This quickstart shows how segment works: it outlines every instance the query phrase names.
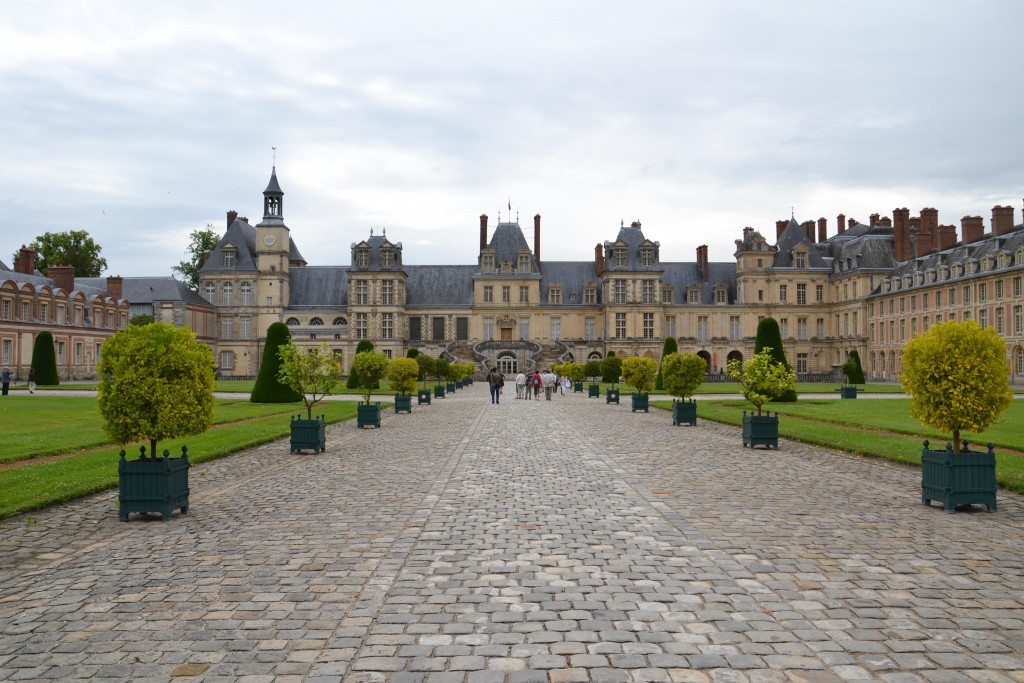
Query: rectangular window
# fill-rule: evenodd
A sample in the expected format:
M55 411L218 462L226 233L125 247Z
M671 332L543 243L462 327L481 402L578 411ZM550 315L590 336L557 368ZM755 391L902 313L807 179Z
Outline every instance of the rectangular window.
M409 333L410 341L422 341L422 320L419 316L409 317Z
M729 321L729 332L731 341L738 341L740 338L741 323L740 316L730 316Z
M30 321L30 304L27 302L22 302L21 309L21 319L24 321ZM99 324L102 324L102 319L100 316L97 320Z
M369 305L369 286L367 280L356 280L354 288L354 305Z
M6 366L11 364L11 360L13 347L13 343L11 339L4 339L2 342L2 358L1 362Z
M962 289L962 305L971 305L971 286L964 286Z
M626 338L626 313L615 313L615 337L618 339L622 339Z
M673 304L673 292L671 287L666 287L662 289L662 293L661 300L663 304Z
M798 252L795 256L795 268L806 268L806 256L807 256L805 252Z
M251 318L247 316L240 317L240 339L245 340L249 340L251 337Z
M858 312L854 311L852 314L852 329L854 337L859 335L859 319Z
M757 296L757 300L760 302L764 300L764 291L762 290L758 290Z
M483 289L483 299L484 303L491 303L494 301L493 290L493 286L485 285Z
M465 341L469 339L469 317L456 317L456 340Z
M943 306L942 299L942 291L935 291L935 304L936 308L940 308Z
M917 320L916 318L912 318L910 322L911 322L911 337L912 337L916 336L917 332Z
M518 265L517 270L520 272L531 272L530 254L520 254L517 259Z
M394 314L389 312L381 314L381 338L387 340L394 339Z
M906 298L902 296L899 300L899 312L902 314L906 312Z
M911 309L912 313L917 311L917 296L913 294L910 298Z
M806 284L797 284L797 305L803 305L807 304L807 297Z
M642 334L644 339L654 339L654 313L643 313L642 322Z
M593 341L596 339L595 318L593 317L587 317L585 320L585 339L588 341Z
M675 316L668 316L665 321L666 329L666 336L676 337L676 320Z
M997 333L1001 335L1005 333L1005 309L1001 306L995 309L995 325Z
M383 349L382 352L388 360L392 359L392 349Z
M355 320L355 331L357 339L368 339L368 313L356 313Z
M798 318L798 339L805 342L808 338L808 327L806 318Z
M982 282L978 284L978 303L985 303L987 300L987 283Z
M445 339L445 317L437 316L431 318L432 332L432 340L440 341ZM493 329L492 334L493 336Z
M63 366L66 362L66 343L63 341L56 341L56 359L58 366Z
M1018 297L1022 296L1022 277L1018 276L1013 279L1013 288L1014 296Z
M522 303L529 303L529 287L520 285L519 290L519 301Z
M822 285L816 285L815 298L816 302L823 302L823 298L824 286Z
M482 272L486 273L490 273L494 272L495 268L495 258L494 254L484 254L482 257L482 264L481 268Z
M922 293L922 310L929 310L929 293Z
M10 320L12 313L11 303L12 303L10 299L2 299L2 306L0 315L0 319L6 320Z
M613 282L613 302L617 304L622 304L627 303L627 284L625 279L615 279Z
M900 341L903 342L906 340L906 319L900 319L899 324L900 322Z
M560 317L552 317L550 320L550 337L552 340L556 340L560 339L561 333L561 321Z
M222 265L224 269L234 269L236 265L236 253L232 250L226 250L222 252Z
M822 339L825 337L824 320L823 318L818 318L816 321L816 336L818 339Z
M1003 299L1004 295L1004 284L1003 280L997 280L995 283L995 299L999 300Z
M502 303L511 303L511 286L506 285L502 287Z
M726 289L715 289L715 300L716 304L727 304L727 295L728 293Z
M584 291L584 304L597 304L597 291L595 287L587 287Z
M394 305L395 301L395 281L388 279L381 281L381 305Z
M927 333L930 327L929 316L926 315L922 317L922 331Z
M530 319L527 317L523 317L519 319L520 340L530 340Z
M79 366L82 362L83 350L83 346L81 342L76 342L74 346L74 364Z
M779 321L781 338L784 340L789 338L788 327L788 318L781 318Z
M229 340L233 339L233 319L229 318L224 318L222 321L222 334L221 338L224 340Z
M1024 334L1024 306L1020 305L1015 305L1013 310L1014 312L1014 334L1019 335Z
M704 342L708 340L708 316L698 316L697 333L698 340Z
M483 319L483 333L485 341L489 341L494 339L494 318L487 317Z
M562 293L560 287L553 286L548 289L548 304L562 304Z
M978 323L983 327L988 327L988 308L981 308L978 313Z
M844 312L843 317L843 336L849 336L850 332L849 323L849 314Z
M695 288L688 289L688 302L692 304L696 304L700 303L700 293L699 289Z
M656 303L656 295L655 280L650 280L646 279L642 281L642 304L652 304Z
M783 284L779 286L779 301L783 303L787 301L787 285Z
M39 305L39 312L40 310L39 318L40 322L46 323L49 322L48 313L48 304L41 302Z
M222 351L220 354L220 368L223 370L234 370L234 352L230 351Z
M808 353L798 353L797 356L796 373L808 373Z

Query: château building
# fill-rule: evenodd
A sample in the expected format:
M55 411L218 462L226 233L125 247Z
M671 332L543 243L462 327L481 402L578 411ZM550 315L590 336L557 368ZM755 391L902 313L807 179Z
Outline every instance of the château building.
M533 216L532 244L518 222L500 222L491 229L486 215L480 216L478 262L470 265L406 265L401 242L381 231L352 243L349 265L311 266L303 258L284 219L284 195L274 170L263 196L263 218L257 225L228 211L226 233L200 269L200 293L218 312L214 348L222 376L255 376L266 331L272 322L285 322L299 345L329 344L344 368L350 365L357 343L366 338L391 358L405 355L410 348L502 369L506 374L568 360L641 355L659 359L665 336L675 337L681 350L696 352L706 360L710 376L720 375L728 360L752 356L757 322L770 315L779 321L787 357L804 379L842 379L837 370L851 350L858 350L870 380L895 381L900 373L900 349L909 338L940 321L973 319L995 328L1007 341L1007 361L1015 382L1024 378L1024 319L1021 281L1024 276L1024 228L1015 224L1013 207L994 206L990 233L985 233L981 217L963 217L960 240L953 225L939 225L937 211L928 207L912 218L906 208L895 209L891 218L873 214L866 224L839 214L835 234L828 235L828 221L776 221L774 243L752 227L744 228L730 262L710 262L707 246L698 246L694 261L667 261L658 241L646 237L639 221L621 226L595 247L592 260L548 261L541 257L541 215Z

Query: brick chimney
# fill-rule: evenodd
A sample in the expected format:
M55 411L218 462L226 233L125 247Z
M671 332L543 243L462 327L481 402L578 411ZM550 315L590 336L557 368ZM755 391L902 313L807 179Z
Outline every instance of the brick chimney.
M804 230L807 237L809 241L814 242L815 240L815 225L814 221L806 221L801 224L801 226Z
M1000 206L998 205L992 208L992 235L997 236L1002 235L1012 230L1014 222L1014 208L1011 206Z
M539 267L541 260L541 244L540 240L541 232L541 215L537 213L534 217L534 256Z
M968 216L964 216L961 221L961 231L963 244L972 243L982 238L984 233L982 218L979 216L972 217Z
M939 251L943 251L952 247L957 243L957 237L955 225L940 225L938 228L938 235L937 242Z
M894 257L897 262L907 261L910 257L910 232L909 211L906 207L893 210L894 246Z
M880 218L878 222L879 226L888 228L892 228L893 224L891 218L887 216Z
M837 234L841 234L845 232L846 228L846 219L844 214L838 214L837 219Z
M123 278L120 276L108 276L107 279L106 290L108 296L117 300L121 300L123 297Z
M869 218L869 226L874 227L878 223L880 218L880 214L876 213L872 213Z
M604 262L602 245L599 242L595 247L595 257L596 273L598 277L602 276L604 271Z
M75 273L74 266L55 265L48 267L47 276L55 281L57 287L67 292L74 291L75 277Z
M852 228L857 224L857 220L854 218L849 218L847 222L848 226L848 228Z
M818 233L818 242L825 242L827 239L827 219L823 217L819 218L817 223Z
M918 256L922 256L928 253L934 249L937 242L938 232L938 211L933 208L923 208L920 215L921 219L917 237L916 251Z
M480 216L480 251L486 248L487 244L488 222L488 216L484 214Z
M31 275L35 274L35 264L36 252L22 244L19 255L15 263L15 272Z
M776 223L777 236L776 234L777 241L780 239L784 231L790 222L786 220L777 220Z
M227 227L231 228L230 227L235 220L238 216L237 211L227 211Z
M908 251L909 256L908 257L912 259L915 258L919 255L917 251L917 236L920 231L921 221L920 216L909 218L910 234L910 247Z
M703 281L708 283L709 279L708 250L708 245L699 245L696 250L698 271Z

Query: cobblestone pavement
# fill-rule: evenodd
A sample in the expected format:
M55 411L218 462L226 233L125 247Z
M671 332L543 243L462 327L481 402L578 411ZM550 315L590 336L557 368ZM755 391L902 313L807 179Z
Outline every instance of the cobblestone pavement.
M385 681L416 683L549 683L637 681L734 682L885 680L893 683L1024 680L1024 500L1001 492L998 512L945 512L919 504L919 470L784 441L778 451L742 449L738 429L702 421L695 427L673 427L667 412L638 413L577 394L546 401L516 401L511 394L495 407L481 383L405 415L386 414L381 430L357 430L352 422L331 427L325 455L290 455L284 440L191 470L191 512L162 523L155 514L118 522L113 492L7 520L0 527L0 680L179 681Z

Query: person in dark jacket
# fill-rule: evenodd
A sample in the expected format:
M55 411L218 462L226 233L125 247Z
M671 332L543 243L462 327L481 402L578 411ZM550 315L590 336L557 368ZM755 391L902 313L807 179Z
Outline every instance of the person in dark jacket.
M9 369L5 367L0 374L0 384L2 384L2 395L5 396L9 394L9 387L12 373Z
M500 404L500 399L501 389L503 382L503 378L500 372L495 369L491 369L486 377L490 390L492 404Z

